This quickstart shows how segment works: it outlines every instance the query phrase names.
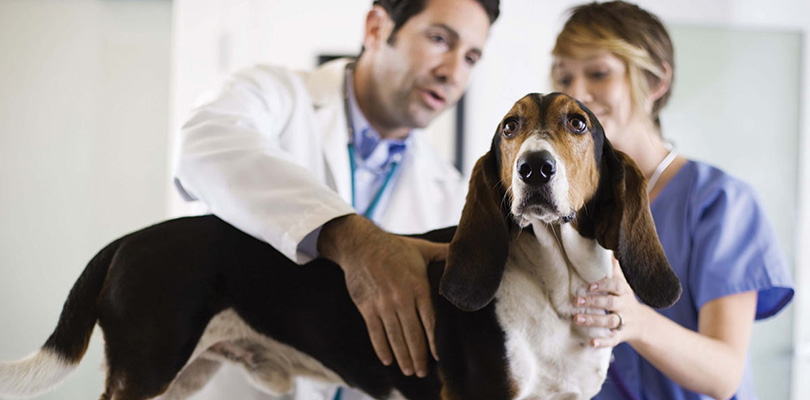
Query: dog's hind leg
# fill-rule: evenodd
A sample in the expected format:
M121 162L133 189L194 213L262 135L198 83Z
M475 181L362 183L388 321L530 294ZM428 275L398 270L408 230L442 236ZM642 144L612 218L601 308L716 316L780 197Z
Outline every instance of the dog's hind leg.
M219 361L202 358L198 358L185 368L172 383L167 391L162 395L156 398L156 400L183 400L196 393L203 388L220 368L222 363Z
M168 390L172 382L189 362L205 326L198 321L206 318L188 318L185 313L169 314L172 318L158 318L159 313L145 314L137 314L133 312L124 312L125 317L130 321L126 324L116 319L117 314L100 321L105 337L105 351L108 371L107 384L107 391L110 395L109 400L138 400L155 398Z

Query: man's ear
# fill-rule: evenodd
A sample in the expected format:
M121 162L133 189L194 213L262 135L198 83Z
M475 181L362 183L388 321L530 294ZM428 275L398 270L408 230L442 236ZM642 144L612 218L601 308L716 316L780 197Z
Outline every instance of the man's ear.
M493 299L501 281L508 253L510 236L507 220L501 208L502 192L500 188L499 170L496 159L492 154L496 150L494 145L491 151L478 160L473 170L466 202L458 228L450 245L445 271L440 284L440 293L457 307L465 311L475 311L487 306Z
M646 191L646 179L629 156L613 148L605 137L601 159L599 186L595 195L578 215L579 232L587 237L593 236L604 248L612 250L619 261L627 281L636 294L644 303L657 308L669 307L679 299L682 289L679 281L669 264L658 237L649 207L649 202Z
M364 49L376 49L385 44L389 37L393 29L393 21L383 7L375 5L371 9L367 14L365 24L363 44Z

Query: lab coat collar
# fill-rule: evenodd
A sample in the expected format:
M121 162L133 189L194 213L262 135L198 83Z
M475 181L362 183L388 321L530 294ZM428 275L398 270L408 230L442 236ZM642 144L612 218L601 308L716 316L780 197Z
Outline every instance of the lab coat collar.
M340 104L341 113L343 110L343 87L345 74L345 70L348 64L357 61L351 58L342 58L326 63L307 77L306 82L313 104L316 110L323 107L327 107L336 103Z

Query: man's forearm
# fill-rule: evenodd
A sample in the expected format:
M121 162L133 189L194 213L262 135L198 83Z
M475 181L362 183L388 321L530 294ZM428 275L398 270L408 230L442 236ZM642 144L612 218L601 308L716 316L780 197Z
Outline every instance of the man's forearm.
M369 220L357 214L350 214L333 219L324 225L319 235L317 246L319 253L324 257L337 263L343 268L346 264L346 256L351 255L359 255L365 238L382 234L384 233Z

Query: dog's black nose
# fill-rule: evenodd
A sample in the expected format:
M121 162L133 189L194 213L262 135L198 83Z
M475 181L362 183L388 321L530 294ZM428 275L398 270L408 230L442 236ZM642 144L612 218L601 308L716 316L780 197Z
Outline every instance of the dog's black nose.
M541 151L528 153L521 156L517 163L517 169L521 180L530 185L536 186L547 184L556 172L556 164L554 159L548 151L545 150Z

